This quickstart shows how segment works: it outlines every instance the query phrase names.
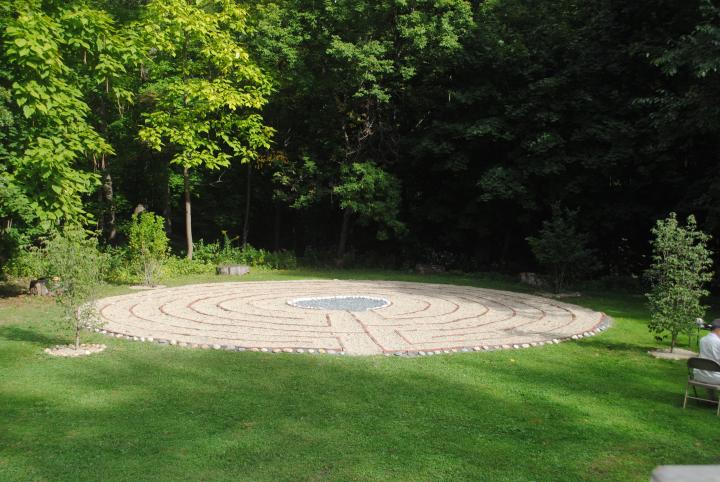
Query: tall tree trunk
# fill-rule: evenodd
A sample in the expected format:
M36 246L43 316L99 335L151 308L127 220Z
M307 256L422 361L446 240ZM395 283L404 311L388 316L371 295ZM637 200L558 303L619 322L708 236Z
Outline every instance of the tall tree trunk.
M500 265L503 269L507 267L507 260L510 244L511 239L511 235L510 231L505 231L503 238L502 246L500 256Z
M189 180L189 173L188 169L185 165L183 169L184 187L185 213L185 225L187 249L187 259L192 260L193 254L192 218L191 209L190 187Z
M352 212L349 208L346 208L343 213L343 218L342 222L339 243L338 245L337 256L339 262L341 260L345 253L350 223Z
M293 210L293 217L292 229L293 235L293 247L295 255L300 258L304 256L306 247L305 232L306 227L304 221L304 215L302 210Z
M103 154L101 167L102 169L102 182L103 202L105 205L105 209L103 215L103 231L107 242L111 242L114 241L117 235L116 220L116 211L114 201L114 192L112 175L111 175L109 162Z
M275 204L274 217L274 240L273 247L274 251L279 251L280 247L280 240L281 232L280 234L281 226L281 207L280 203L276 202Z
M99 167L102 185L99 193L100 201L100 214L99 218L100 224L99 228L106 242L109 243L115 240L117 234L116 225L116 214L114 200L114 195L113 180L110 171L110 163L105 154L101 154ZM98 129L103 136L107 136L108 113L105 99L102 95L96 105L99 122ZM109 92L106 78L106 93Z
M248 161L247 168L246 188L245 211L244 220L243 224L242 241L242 245L243 249L246 248L248 242L249 226L249 221L251 202L251 188L252 168L252 164Z
M172 235L172 219L171 221L172 212L171 208L172 204L170 184L171 169L169 159L165 159L164 176L164 186L163 209L163 214L165 225L165 231L168 236Z

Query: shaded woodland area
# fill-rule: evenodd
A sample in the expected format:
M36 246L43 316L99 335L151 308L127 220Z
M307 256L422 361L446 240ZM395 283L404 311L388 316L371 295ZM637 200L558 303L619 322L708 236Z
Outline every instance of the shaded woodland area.
M720 11L711 1L601 1L327 0L161 2L160 1L7 1L0 8L2 42L0 73L0 216L2 220L2 259L6 259L59 225L78 222L101 232L105 244L123 244L122 228L138 204L165 217L176 250L186 250L186 204L191 204L193 241L228 238L271 250L288 249L313 263L332 259L394 267L422 262L469 270L523 271L536 268L528 243L558 207L572 212L576 230L586 236L606 274L629 275L645 268L650 228L670 211L697 216L700 228L718 238L720 231L719 113Z

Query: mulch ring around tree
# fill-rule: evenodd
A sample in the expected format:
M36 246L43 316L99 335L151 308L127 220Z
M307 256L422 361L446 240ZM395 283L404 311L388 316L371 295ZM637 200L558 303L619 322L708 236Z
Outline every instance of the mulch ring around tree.
M75 349L75 345L58 345L44 350L45 353L52 356L65 357L74 357L90 355L104 351L106 348L106 344L81 344L78 350Z

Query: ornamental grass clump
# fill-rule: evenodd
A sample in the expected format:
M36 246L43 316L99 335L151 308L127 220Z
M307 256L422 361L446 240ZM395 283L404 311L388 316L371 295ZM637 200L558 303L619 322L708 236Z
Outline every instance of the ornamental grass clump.
M701 299L709 294L705 286L712 278L712 253L706 246L711 237L698 229L694 216L689 216L685 227L679 224L675 213L671 213L667 219L657 221L656 225L652 230L652 264L647 273L652 285L651 291L647 295L651 316L648 326L658 342L669 335L671 340L671 352L675 349L679 333L690 333L696 328L695 319L704 317L707 307L701 303Z
M51 237L43 249L46 258L47 270L51 273L50 280L51 287L55 294L57 303L63 308L63 317L60 324L63 329L71 329L74 333L74 346L77 351L80 346L80 330L96 327L99 323L93 301L96 299L98 288L102 282L103 271L106 263L106 256L99 251L96 237L88 237L82 227L68 227Z

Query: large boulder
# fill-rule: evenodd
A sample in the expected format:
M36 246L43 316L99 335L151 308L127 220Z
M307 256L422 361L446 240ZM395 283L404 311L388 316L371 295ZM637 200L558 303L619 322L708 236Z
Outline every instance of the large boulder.
M415 271L419 274L437 274L446 272L446 268L444 266L436 264L430 264L418 263L415 267Z
M48 287L48 279L44 278L39 278L41 279L31 280L29 288L29 294L37 296L49 296L52 294Z
M217 266L216 271L217 275L230 275L241 276L247 274L250 270L249 266L245 265L236 265L229 264L225 265L221 265Z
M541 276L536 273L530 272L523 272L519 274L520 282L527 285L540 288L544 287L546 285L545 280Z

